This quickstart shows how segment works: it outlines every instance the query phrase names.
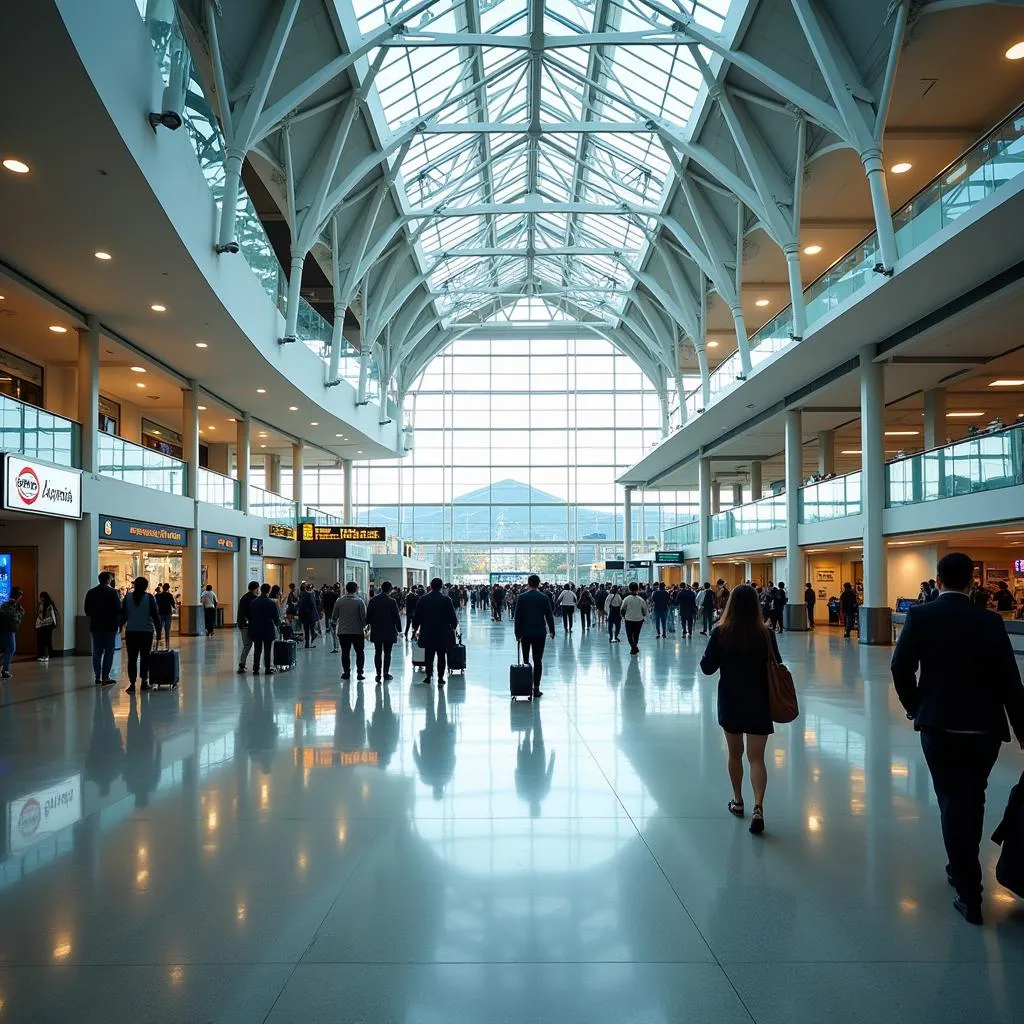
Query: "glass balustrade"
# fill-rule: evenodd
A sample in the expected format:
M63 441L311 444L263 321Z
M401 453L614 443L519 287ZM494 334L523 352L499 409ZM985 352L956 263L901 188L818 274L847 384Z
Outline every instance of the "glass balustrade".
M861 472L856 472L803 486L800 490L800 523L813 523L856 515L862 513L861 484Z
M686 546L699 543L699 522L696 518L685 523L679 524L663 531L662 540L662 550L678 550Z
M226 508L232 508L236 509L241 506L238 480L201 467L198 472L198 501Z
M893 215L898 255L902 258L1024 171L1024 107L1020 107L1002 122ZM808 326L819 320L877 278L874 268L880 259L876 234L872 233L803 291ZM788 306L750 338L751 362L754 367L791 342L792 310ZM738 353L726 359L710 376L710 401L715 402L734 386L739 368Z
M774 495L748 504L736 506L711 516L709 520L709 540L716 541L762 532L786 526L785 495Z
M133 484L178 495L185 495L185 464L169 456L110 434L98 433L98 473Z
M312 518L317 525L331 526L339 525L345 525L343 517L328 513L315 507L307 506L305 510L306 518Z
M1016 485L1024 484L1024 423L1004 430L972 436L946 446L889 462L886 466L886 507L897 507L961 495L980 493Z
M0 395L0 450L59 465L73 467L80 465L80 427L78 423L10 397Z
M295 502L282 496L251 484L249 490L249 510L251 514L272 522L294 527L297 523L297 507Z

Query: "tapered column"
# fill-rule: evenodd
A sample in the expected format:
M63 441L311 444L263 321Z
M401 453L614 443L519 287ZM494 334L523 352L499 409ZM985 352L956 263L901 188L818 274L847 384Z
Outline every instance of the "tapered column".
M98 458L99 375L100 334L98 317L88 316L86 329L79 330L77 414L81 427L80 467L85 475L97 472ZM77 582L75 592L79 597L96 584L99 564L98 553L99 517L97 512L85 512L77 526L77 552L76 556ZM75 651L87 654L91 649L87 617L75 614Z
M717 515L721 510L721 485L719 481L712 479L710 485L710 499L711 515Z
M352 501L353 487L353 465L352 460L347 459L342 462L343 470L343 508L344 520L347 525L353 523L353 505Z
M881 150L877 147L863 151L860 155L865 171L869 187L879 247L879 259L875 269L881 272L891 275L897 261L897 246L888 195Z
M762 497L763 493L762 464L760 461L752 461L750 472L751 494L751 501L757 501Z
M201 585L201 537L196 516L188 533L188 541L182 552L182 600L179 615L179 632L183 635L200 635L200 615L199 596ZM183 456L186 466L186 495L196 500L198 493L199 448L199 406L200 393L195 383L190 381L190 386L182 390L182 422ZM193 508L199 508L196 501Z
M265 479L265 485L266 489L276 494L281 494L281 457L277 454L264 455Z
M624 489L624 559L627 564L624 568L628 568L628 563L632 558L632 488L627 485Z
M785 628L792 630L807 630L807 613L802 598L804 579L803 554L799 544L799 502L802 479L802 418L799 410L792 409L785 412L785 483L787 580L785 581L789 595L789 601L785 607L784 614Z
M944 388L928 389L923 393L924 415L924 449L929 450L944 446L947 442L946 419L947 406L946 401L946 392Z
M887 583L886 547L882 529L885 493L884 432L884 365L875 361L875 346L866 346L860 353L861 440L862 458L863 554L864 600L860 613L859 639L862 644L887 645L891 643L891 611L888 606Z
M832 429L818 432L818 471L821 476L835 474L835 433Z
M699 532L700 582L710 581L711 575L711 562L709 554L709 519L711 512L711 470L710 459L702 457L699 462L698 470L699 474L698 486L699 494Z
M305 515L303 492L303 479L304 451L302 441L292 445L292 498L296 502L299 516Z
M790 292L792 316L791 337L795 340L801 340L806 332L806 319L799 259L799 246L794 243L786 246L784 250L787 262L787 268Z
M732 484L732 505L735 507L743 504L743 488L741 483Z
M239 492L239 507L242 512L248 514L249 510L249 482L251 458L251 416L246 413L236 417L236 474ZM253 531L249 529L246 536L241 538L238 553L234 556L236 581L235 594L235 603L236 607L239 598L246 593L249 580L249 536Z

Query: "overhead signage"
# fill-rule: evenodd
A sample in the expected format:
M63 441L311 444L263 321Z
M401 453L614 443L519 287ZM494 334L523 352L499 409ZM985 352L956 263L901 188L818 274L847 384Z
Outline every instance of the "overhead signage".
M386 528L382 526L322 525L308 521L302 521L300 535L300 541L326 542L331 541L380 542L386 540Z
M235 536L225 535L207 531L202 531L201 536L201 545L204 550L209 550L231 552L235 552L239 550L239 538Z
M525 583L528 573L524 572L489 572L489 582L492 586L496 584L521 584Z
M100 539L137 542L146 544L173 547L184 547L188 541L188 529L113 517L102 517L99 526Z
M252 556L262 556L264 552L264 542L262 538L250 538L249 543L249 554Z
M292 541L296 541L296 528L292 526L272 522L267 524L267 528L269 536L274 538Z
M684 560L683 551L657 551L655 554L655 562L661 564L681 564Z
M11 853L17 854L23 852L36 843L80 820L82 815L81 774L77 774L44 789L22 796L8 804L8 848Z
M82 490L81 473L76 470L55 467L7 453L5 461L4 509L54 517L73 519L82 519Z
M1024 559L1016 559L1014 562L1014 572L1019 574L1024 573Z

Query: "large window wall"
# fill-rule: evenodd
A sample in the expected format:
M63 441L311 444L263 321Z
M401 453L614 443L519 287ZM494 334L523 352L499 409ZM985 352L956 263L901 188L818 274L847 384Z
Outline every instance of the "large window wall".
M353 498L356 522L386 525L391 533L426 547L434 564L453 577L479 577L491 571L534 569L583 579L593 562L622 556L623 492L614 480L661 438L661 410L657 392L632 361L602 339L460 340L429 365L409 401L415 408L415 448L401 461L356 463ZM633 495L634 552L654 547L663 529L696 514L694 492L660 492ZM334 513L341 502L341 471L324 468L304 478L305 502Z

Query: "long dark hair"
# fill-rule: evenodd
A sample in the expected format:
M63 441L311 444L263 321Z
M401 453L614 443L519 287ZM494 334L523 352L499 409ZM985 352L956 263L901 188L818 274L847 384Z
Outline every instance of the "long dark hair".
M135 579L133 583L132 597L136 607L141 605L143 597L148 589L149 583L148 579L140 576Z
M716 629L720 640L730 645L750 649L756 646L763 647L767 633L757 592L753 587L744 584L736 587L731 592L721 619Z

